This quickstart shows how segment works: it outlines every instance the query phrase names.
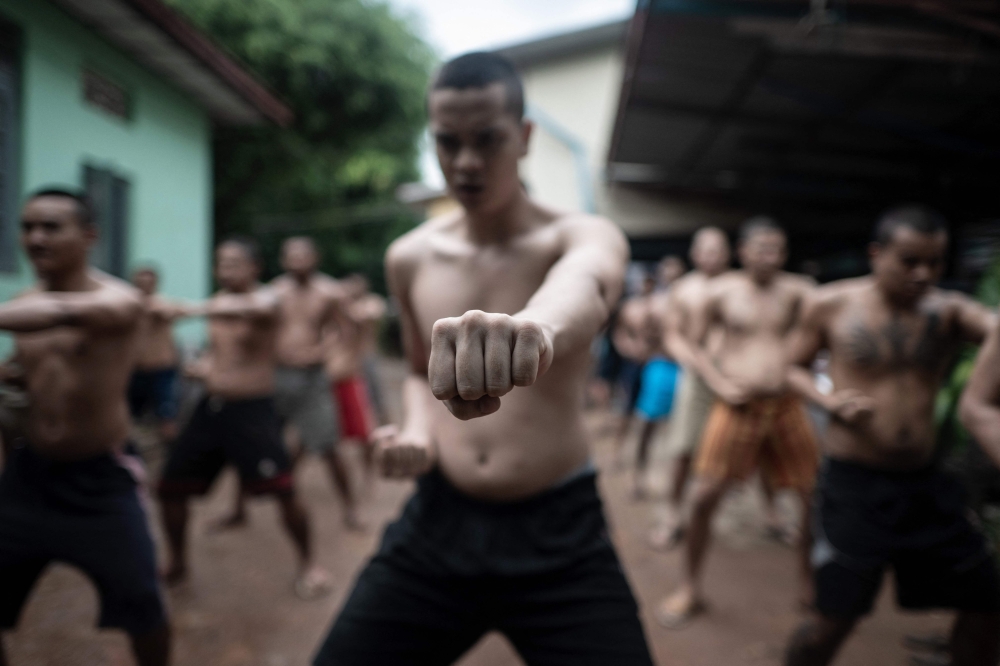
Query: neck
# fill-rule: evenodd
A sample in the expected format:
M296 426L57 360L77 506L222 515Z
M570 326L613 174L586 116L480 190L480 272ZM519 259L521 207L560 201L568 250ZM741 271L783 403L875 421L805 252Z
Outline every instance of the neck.
M759 287L769 287L774 281L777 274L763 275L758 275L748 271L749 276L753 283Z
M921 298L910 298L890 293L882 287L876 283L876 289L881 298L890 310L903 311L909 311L915 309Z
M44 275L39 275L40 279L44 282L46 290L51 291L86 291L90 286L90 279L87 264L82 266L58 273L52 273Z
M519 187L516 193L502 208L486 213L474 213L466 210L465 216L468 232L472 241L478 244L502 243L508 241L520 233L529 226L529 220L533 204Z
M301 274L297 274L291 273L289 274L294 282L300 286L305 286L309 284L311 280L313 275L313 271L309 271L311 272Z
M225 291L235 294L245 294L253 291L257 285L256 281L247 285L236 286L226 287Z

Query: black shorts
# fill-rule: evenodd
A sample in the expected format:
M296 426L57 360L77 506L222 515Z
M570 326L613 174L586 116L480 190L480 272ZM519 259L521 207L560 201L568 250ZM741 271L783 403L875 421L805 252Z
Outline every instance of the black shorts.
M351 594L315 659L315 666L348 666L397 664L428 665L453 663L490 629L504 633L528 664L579 666L652 665L633 596L608 536L592 470L528 500L511 503L488 503L460 494L436 471L423 477L399 519L387 528L378 552L360 575Z
M828 617L859 617L871 611L886 567L893 567L898 604L907 609L949 608L969 611L1000 612L1000 574L986 539L970 521L960 483L935 468L906 473L882 471L852 463L827 459L821 468L817 490L813 555L817 592L817 609Z
M237 467L244 490L251 494L287 494L293 491L290 461L282 441L280 423L271 397L240 400L225 400L217 396L206 396L199 403L182 433L173 444L159 486L159 495L165 498L205 494L227 462Z
M128 390L128 401L132 418L140 418L150 411L160 420L172 420L177 418L179 407L178 368L166 368L157 370L137 370L132 374Z
M101 596L100 626L121 628L136 636L163 626L166 616L159 588L154 549L145 514L137 492L137 482L118 457L106 455L78 462L53 462L24 447L14 449L0 478L0 628L14 628L24 603L38 578L51 561L61 561L77 567L91 579Z

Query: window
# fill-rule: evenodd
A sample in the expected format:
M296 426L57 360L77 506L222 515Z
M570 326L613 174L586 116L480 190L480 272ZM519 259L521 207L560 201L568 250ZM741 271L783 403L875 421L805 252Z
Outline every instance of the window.
M0 21L0 271L12 272L17 270L17 229L19 190L19 167L18 163L19 147L18 60L18 31L12 26Z
M125 277L128 266L127 248L129 181L108 169L85 165L84 170L84 187L92 202L95 220L99 233L98 241L91 253L91 263L106 272L119 277Z

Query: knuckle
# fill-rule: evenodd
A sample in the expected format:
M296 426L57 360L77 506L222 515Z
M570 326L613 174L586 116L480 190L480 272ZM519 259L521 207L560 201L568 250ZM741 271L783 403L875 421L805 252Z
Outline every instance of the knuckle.
M437 320L433 325L432 330L432 336L437 337L448 336L454 331L457 325L457 321L453 318L445 318Z

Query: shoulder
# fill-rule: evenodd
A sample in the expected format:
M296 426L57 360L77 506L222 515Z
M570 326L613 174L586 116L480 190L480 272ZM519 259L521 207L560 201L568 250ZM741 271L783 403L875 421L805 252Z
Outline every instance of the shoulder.
M807 296L807 307L814 312L831 312L851 301L862 297L870 286L870 280L866 278L851 278L832 282L812 288Z
M578 212L556 214L553 224L566 240L572 244L587 243L597 244L609 250L624 253L628 253L628 241L619 226L609 219L601 216Z
M742 271L736 270L732 270L711 278L706 279L703 286L706 292L707 298L717 298L722 295L729 293L735 288L748 286L748 279Z
M460 217L460 213L452 212L444 215L429 219L393 241L386 250L385 259L386 268L390 273L400 271L415 267L432 250L435 239L443 237L448 231L456 225Z
M99 292L101 296L126 306L138 309L143 308L141 292L131 284L121 279L96 270L91 273L91 277L99 284Z
M984 312L990 310L981 303L965 293L957 291L937 288L932 288L928 294L926 302L936 309L947 311L949 313L959 313L972 310Z

